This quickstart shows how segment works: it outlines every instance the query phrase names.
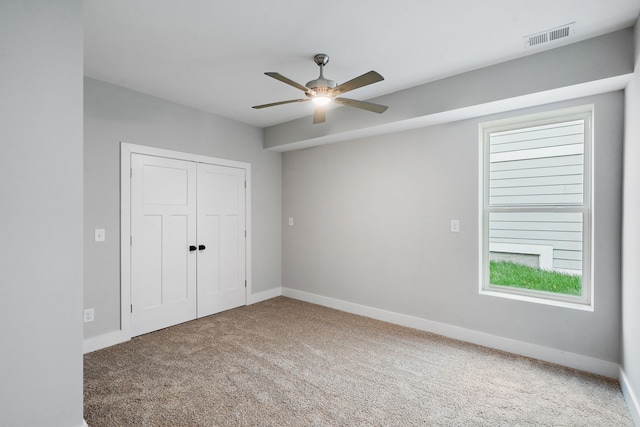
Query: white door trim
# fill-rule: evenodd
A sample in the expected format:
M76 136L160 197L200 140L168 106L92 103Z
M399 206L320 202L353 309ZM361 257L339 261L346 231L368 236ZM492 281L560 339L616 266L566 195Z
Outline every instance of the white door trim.
M131 153L141 154L231 167L240 168L245 170L246 183L245 202L246 218L245 216L247 234L245 242L246 246L246 257L245 262L247 286L246 290L247 304L252 293L251 261L251 164L247 163L182 152L175 151L121 142L120 147L121 160L120 183L120 230L121 300L120 315L121 321L121 337L123 342L131 339L131 318L130 314L131 300L131 248L130 244L131 234Z

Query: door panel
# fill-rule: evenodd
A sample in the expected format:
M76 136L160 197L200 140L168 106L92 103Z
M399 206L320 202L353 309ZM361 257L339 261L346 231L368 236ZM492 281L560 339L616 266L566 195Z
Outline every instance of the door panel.
M139 257L143 262L141 266L140 276L144 278L144 280L137 281L135 291L141 293L142 308L145 309L157 307L162 304L162 215L146 215L141 218L143 229L142 239L139 243L142 247L144 257Z
M131 161L132 172L131 185L131 232L132 236L131 259L132 337L196 318L196 252L189 252L189 245L196 245L196 163L136 154L132 154Z
M199 252L198 259L198 298L212 297L219 292L220 288L220 221L220 215L200 215L198 224L200 243L206 243L206 251ZM198 312L199 317L203 316L200 305Z
M189 219L187 215L169 215L166 219L166 230L164 242L163 260L163 264L172 266L172 268L168 268L164 271L166 283L174 283L180 286L167 286L164 290L164 298L167 303L175 303L189 299L188 279L194 274L189 274L188 270L189 266L189 258L193 258L192 254L187 250L190 244L189 239ZM196 295L191 295L192 298Z
M144 164L143 168L144 180L144 205L163 205L184 206L188 204L189 180L189 170L178 168L175 164L172 168L166 165L156 165ZM173 159L162 159L165 164Z
M198 318L246 304L245 271L245 173L244 169L204 164L198 164L198 244L205 245L206 249L198 252Z
M222 290L227 290L234 289L239 282L240 267L239 262L240 257L239 250L240 243L238 238L237 231L240 227L238 215L228 215L223 218L225 223L221 230L223 234L221 241L225 242L226 246L225 249L221 254L221 286Z

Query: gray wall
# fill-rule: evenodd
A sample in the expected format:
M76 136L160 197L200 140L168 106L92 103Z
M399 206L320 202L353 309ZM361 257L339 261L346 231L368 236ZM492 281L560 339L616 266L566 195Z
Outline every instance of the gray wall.
M281 154L263 150L261 129L193 109L89 78L85 78L85 154L84 158L85 232L85 308L95 308L95 322L85 324L85 339L120 330L120 289L119 220L120 210L119 181L120 141L250 163L252 168L252 267L253 293L281 287ZM106 228L106 243L94 243L94 228Z
M613 362L619 362L621 183L623 124L623 94L618 92L498 115L283 153L283 287L395 312ZM595 102L595 312L590 312L480 295L478 291L478 193L479 154L478 125L482 121L577 105ZM450 219L460 219L461 233L450 233ZM285 225L287 217L294 217L294 227Z
M638 260L640 252L640 166L640 90L640 18L635 27L636 50L635 55L636 65L634 77L626 90L625 120L624 181L623 243L622 306L622 368L637 399L640 399L640 264ZM640 417L635 421L640 425ZM635 410L640 411L640 406Z
M0 426L82 426L82 153L82 88L83 54L82 2L78 0L40 1L12 1L0 1L0 194L4 203L0 215Z

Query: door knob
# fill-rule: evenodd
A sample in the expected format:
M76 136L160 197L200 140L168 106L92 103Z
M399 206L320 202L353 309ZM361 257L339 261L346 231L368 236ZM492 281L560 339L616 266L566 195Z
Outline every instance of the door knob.
M189 251L191 252L196 250L197 249L196 246L192 245L189 246Z
M206 249L205 245L199 245L198 248L200 250L204 250Z

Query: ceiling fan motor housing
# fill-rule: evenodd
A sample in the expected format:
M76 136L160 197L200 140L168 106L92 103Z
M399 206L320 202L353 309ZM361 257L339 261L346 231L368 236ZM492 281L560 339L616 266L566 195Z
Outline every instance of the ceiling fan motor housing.
M305 86L311 89L318 95L326 94L329 90L334 88L338 85L334 80L325 79L324 77L320 77L320 78L307 82Z

